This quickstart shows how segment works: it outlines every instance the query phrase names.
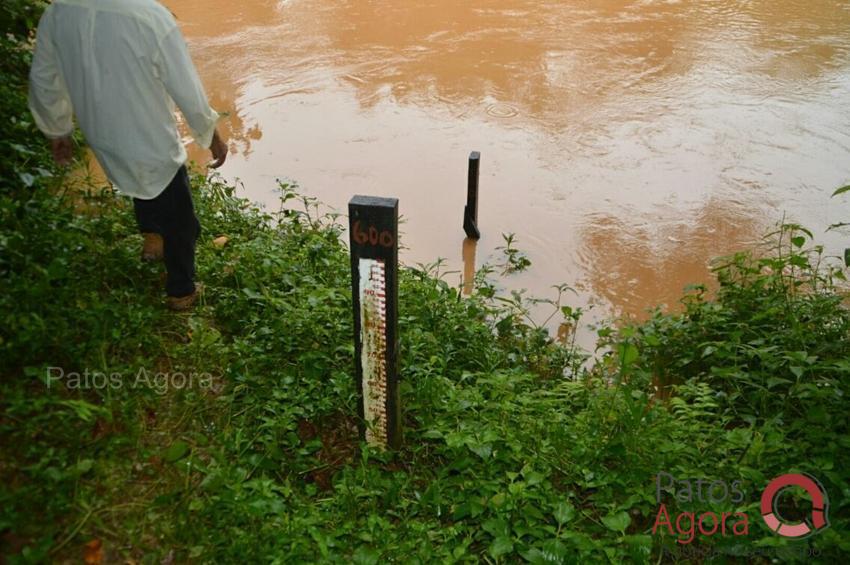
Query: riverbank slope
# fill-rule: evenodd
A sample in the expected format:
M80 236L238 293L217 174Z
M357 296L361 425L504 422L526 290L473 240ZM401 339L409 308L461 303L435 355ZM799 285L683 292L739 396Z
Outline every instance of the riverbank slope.
M25 108L28 37L37 14L28 3L11 4L14 33L1 40L4 132L0 204L0 371L0 553L9 563L70 562L427 562L655 562L688 548L756 562L770 551L817 552L825 560L850 551L848 542L850 316L834 283L843 271L822 267L809 237L797 227L785 227L773 255L759 260L744 252L721 264L717 297L690 291L682 315L656 315L640 326L599 329L601 343L609 353L591 369L582 369L583 353L561 344L521 316L522 303L499 299L495 282L483 279L471 298L427 270L403 268L399 295L405 446L395 454L372 452L357 440L348 253L335 218L320 215L317 205L283 187L282 214L270 215L235 197L233 186L195 175L196 203L204 232L199 243L198 270L208 289L204 301L190 314L172 314L163 307L161 266L139 262L140 241L128 201L96 186L71 198ZM799 543L774 534L760 521L759 498L766 483L780 474L800 471L817 476L829 494L831 527ZM750 518L747 535L688 533L687 521L659 528L656 478L660 472L679 479L738 482L742 499L675 496L682 482L660 492L668 514L742 512ZM799 499L783 509L792 519L809 511ZM572 309L558 313L576 324Z

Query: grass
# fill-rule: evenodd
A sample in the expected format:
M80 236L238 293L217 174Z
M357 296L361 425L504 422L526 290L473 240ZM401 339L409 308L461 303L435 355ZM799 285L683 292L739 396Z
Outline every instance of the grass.
M0 553L8 563L75 562L418 562L643 563L675 560L687 548L694 562L768 562L776 554L793 562L810 553L827 563L850 551L848 537L850 318L841 287L845 271L828 260L801 226L785 226L767 239L775 244L770 253L741 253L718 263L716 296L699 287L686 294L682 314L655 313L645 324L600 328L601 358L588 367L585 354L557 341L525 317L528 305L521 295L501 297L491 273L527 268L525 257L506 239L506 265L483 270L471 297L436 276L435 266L401 269L400 330L405 443L397 453L373 452L357 438L348 253L336 218L319 214L317 205L283 185L281 213L268 214L235 197L233 188L214 178L193 177L202 233L197 268L208 289L204 301L190 314L172 314L163 309L162 266L139 262L140 239L127 200L95 189L74 207L29 118L22 98L28 57L26 40L3 39L4 156L0 201L0 480ZM652 534L658 510L655 479L660 470L680 479L741 481L741 502L687 502L665 492L669 513L740 511L751 516L748 537L698 535L687 545L688 533ZM799 542L774 535L762 524L758 504L761 491L774 476L797 471L816 475L830 495L830 528ZM783 499L784 515L806 514L804 497ZM581 314L557 301L552 308L574 326ZM221 248L212 241L223 234L231 240Z

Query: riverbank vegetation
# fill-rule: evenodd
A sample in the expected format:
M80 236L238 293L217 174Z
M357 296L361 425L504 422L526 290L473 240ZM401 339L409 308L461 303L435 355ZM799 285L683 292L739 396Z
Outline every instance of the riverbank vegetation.
M397 454L372 451L357 440L348 252L337 219L284 185L279 214L256 209L218 179L194 176L198 212L204 229L198 251L199 278L208 286L203 302L190 314L172 314L162 306L162 266L142 263L131 207L108 189L68 192L25 108L31 4L23 3L2 43L3 158L0 185L0 553L8 563L77 562L101 563L414 562L648 563L694 554L693 562L768 562L776 553L789 562L813 553L825 562L848 552L850 317L840 286L846 272L823 256L810 232L787 225L768 237L772 250L736 254L717 263L717 292L696 286L685 294L680 314L655 312L646 323L601 327L599 358L592 364L573 346L556 341L524 316L522 298L504 299L485 268L471 297L437 276L435 267L403 268L400 295L401 375L405 442ZM772 477L805 471L820 479L830 498L830 528L800 542L770 533L760 519L760 493ZM748 535L704 535L657 528L656 478L660 471L678 479L739 482L742 500L681 499L662 491L668 514L742 512L749 516ZM803 517L809 510L803 500L784 500L784 516ZM581 316L566 304L551 304L570 325Z

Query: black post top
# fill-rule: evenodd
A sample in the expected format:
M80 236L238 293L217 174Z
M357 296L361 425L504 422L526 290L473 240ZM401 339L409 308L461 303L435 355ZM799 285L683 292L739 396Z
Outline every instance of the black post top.
M360 195L353 196L349 202L349 206L360 206L381 207L393 209L398 207L399 200L396 198L380 197Z

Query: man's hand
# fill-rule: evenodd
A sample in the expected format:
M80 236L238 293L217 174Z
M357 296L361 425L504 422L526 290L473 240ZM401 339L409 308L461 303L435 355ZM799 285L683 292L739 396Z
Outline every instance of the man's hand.
M223 165L227 157L228 151L228 147L221 139L217 129L214 133L212 142L210 149L214 161L209 166L210 168L217 169Z
M72 160L74 151L73 142L70 136L66 137L51 139L50 142L51 149L54 160L59 166L66 166L70 164Z

